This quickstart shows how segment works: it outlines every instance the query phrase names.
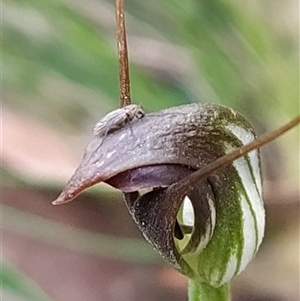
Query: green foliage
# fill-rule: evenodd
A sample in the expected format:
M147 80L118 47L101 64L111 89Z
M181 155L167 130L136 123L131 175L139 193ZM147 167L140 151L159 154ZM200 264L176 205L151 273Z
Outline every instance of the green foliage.
M292 113L297 107L297 97L298 93L295 42L292 35L288 36L277 31L271 19L266 19L268 7L262 5L245 7L234 1L155 1L147 2L132 0L126 2L129 39L129 51L133 53L131 73L131 81L134 101L142 104L148 109L155 109L183 103L199 101L219 102L253 114L259 121L263 116L266 121L277 111ZM48 120L53 121L50 115L66 118L78 129L78 123L94 117L105 115L101 108L104 102L106 110L116 107L118 103L118 71L114 29L110 27L114 19L114 8L111 2L101 1L110 14L112 21L109 25L103 20L99 9L99 23L95 23L96 14L92 18L89 10L82 10L78 3L73 5L64 1L4 1L3 39L4 83L20 97L10 97L9 101L18 101L25 96L27 100L23 108L34 115L37 105ZM131 47L130 38L142 35L151 39L161 41L175 50L180 47L190 63L183 73L161 76L158 69L152 73L133 63L137 52L146 61L152 49ZM80 99L64 91L64 86L77 86L92 92L95 96L92 100L88 98ZM56 95L47 95L47 88L55 78ZM176 60L181 61L180 52L170 54L176 67ZM140 38L139 43L144 44Z
M159 255L153 250L148 243L141 239L134 239L114 237L80 229L76 229L50 220L45 219L33 214L25 213L20 210L14 209L6 206L2 206L3 220L3 224L5 229L11 230L26 237L43 241L52 245L58 246L82 253L95 255L101 257L119 260L123 262L156 264L161 262Z
M1 262L1 295L4 299L2 300L30 301L50 301L51 299L43 292L39 286L38 286L29 278L19 270L12 265L6 262Z

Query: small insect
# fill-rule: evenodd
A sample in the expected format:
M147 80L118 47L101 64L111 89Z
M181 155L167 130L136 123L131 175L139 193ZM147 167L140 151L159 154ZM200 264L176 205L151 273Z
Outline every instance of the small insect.
M128 123L134 119L134 118L141 119L145 114L141 106L135 104L132 104L128 105L113 111L109 113L105 116L97 123L96 124L93 130L95 136L96 136L100 137L105 136L109 133L119 129L123 127Z

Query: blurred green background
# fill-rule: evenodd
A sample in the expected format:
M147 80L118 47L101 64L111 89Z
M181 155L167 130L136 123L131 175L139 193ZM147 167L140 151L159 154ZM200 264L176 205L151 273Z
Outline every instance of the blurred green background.
M158 256L144 241L128 215L119 193L104 185L99 185L68 205L53 207L51 203L69 178L79 162L86 144L92 139L92 126L105 114L119 105L118 68L116 45L114 1L97 0L3 0L2 5L3 12L2 31L2 126L1 178L2 224L2 291L4 300L112 301L123 300L135 301L186 300L186 280L174 271L166 267ZM260 133L276 128L299 113L299 13L297 0L233 1L224 0L152 1L125 0L129 50L132 99L149 112L176 105L194 102L215 102L231 107L243 113ZM264 191L267 213L266 239L257 257L249 267L233 284L234 300L262 300L295 301L299 299L299 127L262 150L264 181Z

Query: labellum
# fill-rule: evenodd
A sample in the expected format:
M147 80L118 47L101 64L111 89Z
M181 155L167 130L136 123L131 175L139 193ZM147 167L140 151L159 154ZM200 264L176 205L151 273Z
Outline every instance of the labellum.
M162 111L146 114L142 119L136 119L125 126L108 133L105 138L96 136L87 147L82 161L64 190L53 204L59 204L72 200L86 188L100 182L105 182L123 191L126 204L133 218L146 238L174 268L191 278L200 280L217 287L229 281L236 275L241 272L256 253L263 237L265 221L262 197L259 153L256 149L233 163L198 181L189 182L189 177L200 169L233 150L254 140L255 136L253 129L241 115L231 109L216 105L204 105L193 104L170 108Z

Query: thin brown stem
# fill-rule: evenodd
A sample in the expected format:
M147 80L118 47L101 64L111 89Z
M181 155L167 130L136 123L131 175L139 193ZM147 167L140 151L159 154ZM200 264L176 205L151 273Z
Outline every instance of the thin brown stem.
M180 187L177 188L183 188L187 185L194 184L200 180L205 178L214 172L222 168L231 164L235 160L239 158L244 156L251 151L259 148L274 140L280 136L300 123L300 115L288 123L277 129L271 132L266 133L260 136L250 143L238 148L230 153L223 156L219 158L213 162L202 168L196 171L178 183Z
M120 106L122 107L131 104L130 85L128 59L127 43L126 36L125 22L124 9L123 0L116 0L116 11L117 33L117 45L118 49L119 67L119 71L120 93Z

